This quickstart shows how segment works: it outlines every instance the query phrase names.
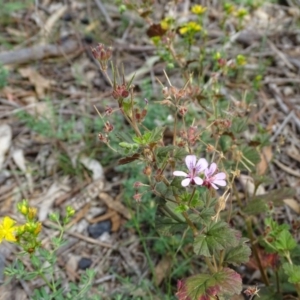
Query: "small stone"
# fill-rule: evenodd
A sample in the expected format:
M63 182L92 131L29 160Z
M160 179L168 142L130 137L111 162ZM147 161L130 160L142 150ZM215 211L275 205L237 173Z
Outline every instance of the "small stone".
M72 21L73 17L72 14L68 13L66 13L63 17L62 19L66 22L68 22Z
M91 266L92 264L92 260L88 258L83 257L83 258L80 259L78 263L78 268L84 270L85 270Z
M293 94L294 92L292 87L288 86L287 86L283 89L283 93L285 96L289 96Z
M107 220L88 226L88 228L87 228L89 236L90 236L93 238L97 238L102 235L102 234L106 232L110 232L111 231L111 227L112 225L110 220Z

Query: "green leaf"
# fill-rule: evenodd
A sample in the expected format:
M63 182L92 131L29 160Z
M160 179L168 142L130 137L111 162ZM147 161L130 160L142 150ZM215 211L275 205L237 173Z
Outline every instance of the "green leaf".
M167 145L169 146L161 147L156 148L155 152L157 157L159 158L163 158L168 157L168 156L171 152L172 151L177 148L178 147L176 147L172 145Z
M243 132L247 129L247 122L248 122L246 118L241 118L235 117L237 118L233 118L231 128L232 132L235 134Z
M230 248L226 248L224 258L224 262L228 263L226 264L231 264L237 266L238 266L243 263L245 263L249 261L249 256L251 255L251 251L249 246L245 244L245 240L241 239L240 243L238 246Z
M175 160L179 160L186 156L187 154L188 156L188 152L183 148L176 147L175 151L173 153L173 157Z
M261 195L253 197L251 201L254 201L258 199L265 201L267 204L267 202L271 202L276 206L282 206L283 204L283 200L288 198L292 198L295 196L296 192L296 190L292 188L283 187L283 188L272 190L271 192Z
M270 210L266 200L260 198L256 198L249 201L245 207L243 208L243 212L248 215L256 215L267 212Z
M175 208L175 212L180 213L186 212L189 208L190 207L185 204L180 204Z
M283 266L283 268L285 273L288 277L288 281L291 283L295 284L299 284L300 282L300 266L294 265L292 265L288 263L284 263Z
M273 244L276 249L280 252L282 251L284 252L293 250L297 245L297 243L288 230L283 230L277 235L276 239Z
M129 101L124 100L122 103L122 108L125 113L128 117L132 117L132 108L133 104L130 99Z
M222 297L229 297L235 294L239 294L242 289L242 283L241 276L233 270L228 268L224 268L224 269L214 274L201 274L190 277L183 281L179 281L178 288L176 295L179 300L191 299L195 300L199 300L214 299L215 296Z
M183 221L182 223L178 222L175 221L175 220L168 217L165 217L157 216L155 220L155 227L159 234L166 236L171 236L177 233L181 233L182 234L187 227L187 224Z
M240 148L241 153L242 151L243 156L238 166L241 170L254 170L256 165L259 163L261 159L259 154L257 150L251 147L248 146L244 146Z
M156 142L162 139L163 133L165 131L165 127L162 127L158 126L153 130L151 132L150 141L151 143Z
M198 255L202 255L208 257L210 257L214 252L222 250L231 245L236 238L233 231L229 228L228 224L222 221L218 221L220 222L214 223L207 228L206 232L195 238L194 243L194 252Z
M222 152L226 153L229 149L231 146L232 142L232 138L230 136L226 135L222 135L220 138L219 142Z
M211 222L211 218L215 215L215 211L213 207L208 207L210 208L205 208L201 209L200 214L190 214L190 218L193 222L202 224L206 226L208 226Z

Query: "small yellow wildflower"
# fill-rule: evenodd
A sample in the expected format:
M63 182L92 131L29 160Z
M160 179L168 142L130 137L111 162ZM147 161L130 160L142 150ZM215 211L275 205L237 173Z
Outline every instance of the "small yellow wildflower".
M245 65L247 61L246 60L245 56L241 55L237 55L236 60L238 65L241 66Z
M229 15L233 13L236 9L234 5L229 3L225 3L224 5L224 9L227 14Z
M236 16L241 19L243 19L248 13L246 9L242 8L240 9L236 12Z
M194 5L191 10L191 12L197 15L200 15L204 13L207 9L207 8L200 5Z
M31 207L29 207L28 216L29 220L30 220L34 219L37 213L37 208Z
M34 232L35 235L37 235L41 232L42 226L43 225L39 222L37 223L36 224L36 228Z
M67 206L66 208L66 212L68 217L72 217L75 213L75 211L71 206Z
M170 29L171 25L174 23L174 19L170 17L167 17L163 19L160 23L162 29L166 30Z
M27 215L29 206L28 207L28 202L25 200L21 201L23 202L18 203L17 207L20 213L21 213L25 216Z
M195 33L201 31L202 29L202 28L198 23L191 21L180 28L179 31L182 34L191 33Z
M3 239L8 241L11 242L15 242L16 240L14 233L17 229L17 228L18 227L14 226L16 222L12 219L10 217L6 216L0 224L0 244L3 240Z

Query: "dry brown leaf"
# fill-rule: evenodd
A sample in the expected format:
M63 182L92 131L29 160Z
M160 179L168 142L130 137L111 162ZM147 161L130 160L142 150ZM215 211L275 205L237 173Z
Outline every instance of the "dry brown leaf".
M117 232L119 229L121 225L121 219L120 215L116 212L114 210L114 213L111 218L112 226L111 231L113 232Z
M41 31L42 38L41 40L41 44L45 44L56 22L64 15L68 8L68 6L66 5L64 5L58 9L48 18L43 27Z
M267 170L270 162L273 156L272 148L271 146L267 146L263 148L260 154L261 159L260 163L257 166L257 173L260 175L264 175Z
M298 214L300 214L300 206L299 202L294 199L285 199L283 200L286 205L288 206Z
M117 212L127 219L131 219L131 215L127 208L120 202L116 200L115 200L110 196L106 193L102 192L99 195L99 197L108 207Z
M52 86L50 85L55 83L54 82L45 78L36 71L35 69L29 67L27 68L23 68L19 69L20 74L25 78L28 78L31 84L33 84L35 88L38 98L40 98L40 99L45 97L45 92Z
M286 152L290 157L299 162L300 162L300 155L295 146L290 146L292 147L287 148Z
M172 263L172 258L169 256L164 256L158 263L155 268L155 276L156 284L159 286L166 276L170 270Z

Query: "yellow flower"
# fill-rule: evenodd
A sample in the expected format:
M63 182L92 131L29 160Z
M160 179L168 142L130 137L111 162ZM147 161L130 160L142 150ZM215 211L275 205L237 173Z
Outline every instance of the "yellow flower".
M202 28L198 23L194 22L190 22L186 24L179 29L179 32L182 34L191 33L195 33L202 30Z
M174 23L174 19L170 17L166 17L168 18L164 18L160 23L162 29L166 30L170 29L171 25Z
M37 213L37 209L33 207L29 207L28 216L28 217L30 220L34 219Z
M238 56L237 54L236 60L238 65L241 66L245 65L247 62L245 57L244 56L239 54Z
M39 222L37 223L36 224L36 228L34 232L35 235L37 235L41 232L42 226L43 225Z
M236 12L236 16L241 19L243 19L248 13L246 9L242 8L240 9Z
M224 9L225 11L228 15L233 13L235 10L236 9L234 5L227 3L224 4Z
M20 212L25 216L27 215L28 211L28 202L25 200L21 201L23 202L18 203L17 207L19 211Z
M0 224L0 244L3 240L3 239L8 241L11 242L15 242L16 240L14 233L17 229L17 228L18 227L14 226L16 222L12 219L10 217L6 216Z
M200 5L194 5L191 10L191 12L197 15L200 15L204 13L207 9L207 8Z

